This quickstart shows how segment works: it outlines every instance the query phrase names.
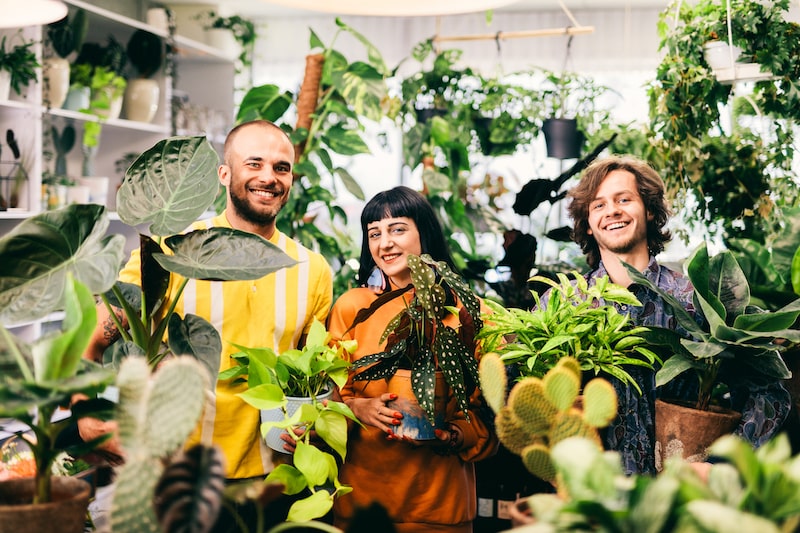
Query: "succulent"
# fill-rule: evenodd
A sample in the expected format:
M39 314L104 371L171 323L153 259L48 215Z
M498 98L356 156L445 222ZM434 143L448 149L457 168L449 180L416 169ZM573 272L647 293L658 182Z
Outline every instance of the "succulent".
M617 414L617 397L613 387L607 380L600 378L591 379L583 388L583 397L579 397L582 373L578 361L570 357L564 357L542 378L529 376L516 383L505 400L505 367L496 353L484 355L480 364L480 377L482 389L489 405L496 411L496 426L498 437L505 447L521 457L526 467L532 474L551 482L555 480L556 472L550 456L550 450L557 443L570 437L577 436L588 438L602 450L598 429L608 425Z
M152 376L148 362L143 357L128 357L120 367L117 382L120 394L117 416L120 442L126 454L126 463L119 469L111 514L112 529L116 532L158 532L159 528L152 503L154 492L164 467L162 461L181 447L196 425L204 405L208 378L203 366L192 357L179 357L165 361Z

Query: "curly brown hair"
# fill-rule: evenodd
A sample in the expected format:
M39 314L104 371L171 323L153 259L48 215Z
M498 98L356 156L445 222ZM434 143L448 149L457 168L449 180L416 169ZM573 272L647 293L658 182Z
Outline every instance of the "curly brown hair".
M609 173L615 170L626 170L636 177L638 192L643 201L647 213L652 215L652 220L648 220L647 227L648 252L654 256L664 250L664 245L672 238L671 231L664 229L671 213L665 195L665 187L662 179L649 163L633 156L615 155L593 162L584 172L578 185L571 189L568 194L571 199L567 212L574 221L571 237L581 248L591 269L598 268L600 260L600 252L595 238L589 234L589 226L588 217L589 205L593 200L599 187Z

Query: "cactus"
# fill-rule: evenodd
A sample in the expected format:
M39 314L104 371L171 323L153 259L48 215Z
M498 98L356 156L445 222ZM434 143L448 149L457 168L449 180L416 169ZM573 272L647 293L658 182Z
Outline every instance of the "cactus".
M51 133L54 147L56 151L55 172L56 176L67 176L67 170L66 156L72 149L75 143L76 135L74 127L68 124L64 128L60 134L55 126L52 126Z
M173 454L184 442L196 425L205 402L205 391L208 386L208 377L202 365L191 357L178 357L164 362L152 376L145 358L129 357L122 362L117 379L120 395L116 418L118 423L120 442L126 454L126 463L119 469L111 515L112 530L116 532L160 532L152 504L155 487L164 468L163 460Z
M617 414L617 398L613 385L601 378L596 378L587 383L583 390L583 399L579 397L581 378L580 366L574 358L564 357L541 379L534 377L526 377L514 385L504 406L501 398L498 402L498 383L505 383L505 368L497 363L501 359L496 355L488 355L481 361L480 372L481 385L486 387L487 401L497 413L495 422L499 439L511 452L520 455L526 467L532 474L551 482L555 480L556 472L550 457L550 450L556 443L573 436L586 437L602 448L598 429L608 425Z

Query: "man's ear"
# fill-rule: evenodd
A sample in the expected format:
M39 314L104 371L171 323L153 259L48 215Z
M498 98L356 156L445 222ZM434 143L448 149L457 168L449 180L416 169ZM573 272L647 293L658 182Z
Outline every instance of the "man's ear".
M654 216L653 213L648 210L646 210L646 219L648 222L654 220Z
M218 177L220 182L223 186L228 187L230 183L231 171L230 167L226 164L222 163L218 168Z

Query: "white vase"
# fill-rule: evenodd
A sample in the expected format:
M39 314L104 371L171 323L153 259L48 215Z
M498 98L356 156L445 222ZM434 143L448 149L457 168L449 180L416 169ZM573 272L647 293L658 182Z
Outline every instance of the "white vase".
M209 28L206 32L206 41L209 46L218 50L226 57L232 60L238 57L241 52L241 48L239 44L236 40L231 30L223 28Z
M111 96L110 99L109 109L97 109L96 113L101 116L105 117L107 119L114 119L119 118L122 109L124 93L115 97ZM115 90L112 88L101 89L109 93L111 93Z
M129 81L124 96L124 101L123 106L125 117L130 120L148 123L152 121L158 108L160 89L157 81L152 79L139 78Z
M10 85L11 77L10 73L6 70L0 70L0 101L5 101L9 99L10 93Z
M45 82L46 91L43 95L44 103L51 108L61 108L67 96L69 90L70 80L70 64L66 59L59 57L52 57L43 61L43 75Z
M85 176L77 179L78 184L87 187L89 191L88 202L86 202L105 206L107 205L109 186L109 178L102 176Z
M265 439L267 444L271 449L282 453L286 453L283 447L283 442L280 437L284 430L277 428L270 428ZM300 407L303 404L310 404L312 399L304 397L296 397L288 396L286 410L288 416L292 416ZM274 409L261 410L261 422L276 422L284 420L283 411L279 408ZM317 396L317 401L320 402L332 396L332 390L323 393Z

